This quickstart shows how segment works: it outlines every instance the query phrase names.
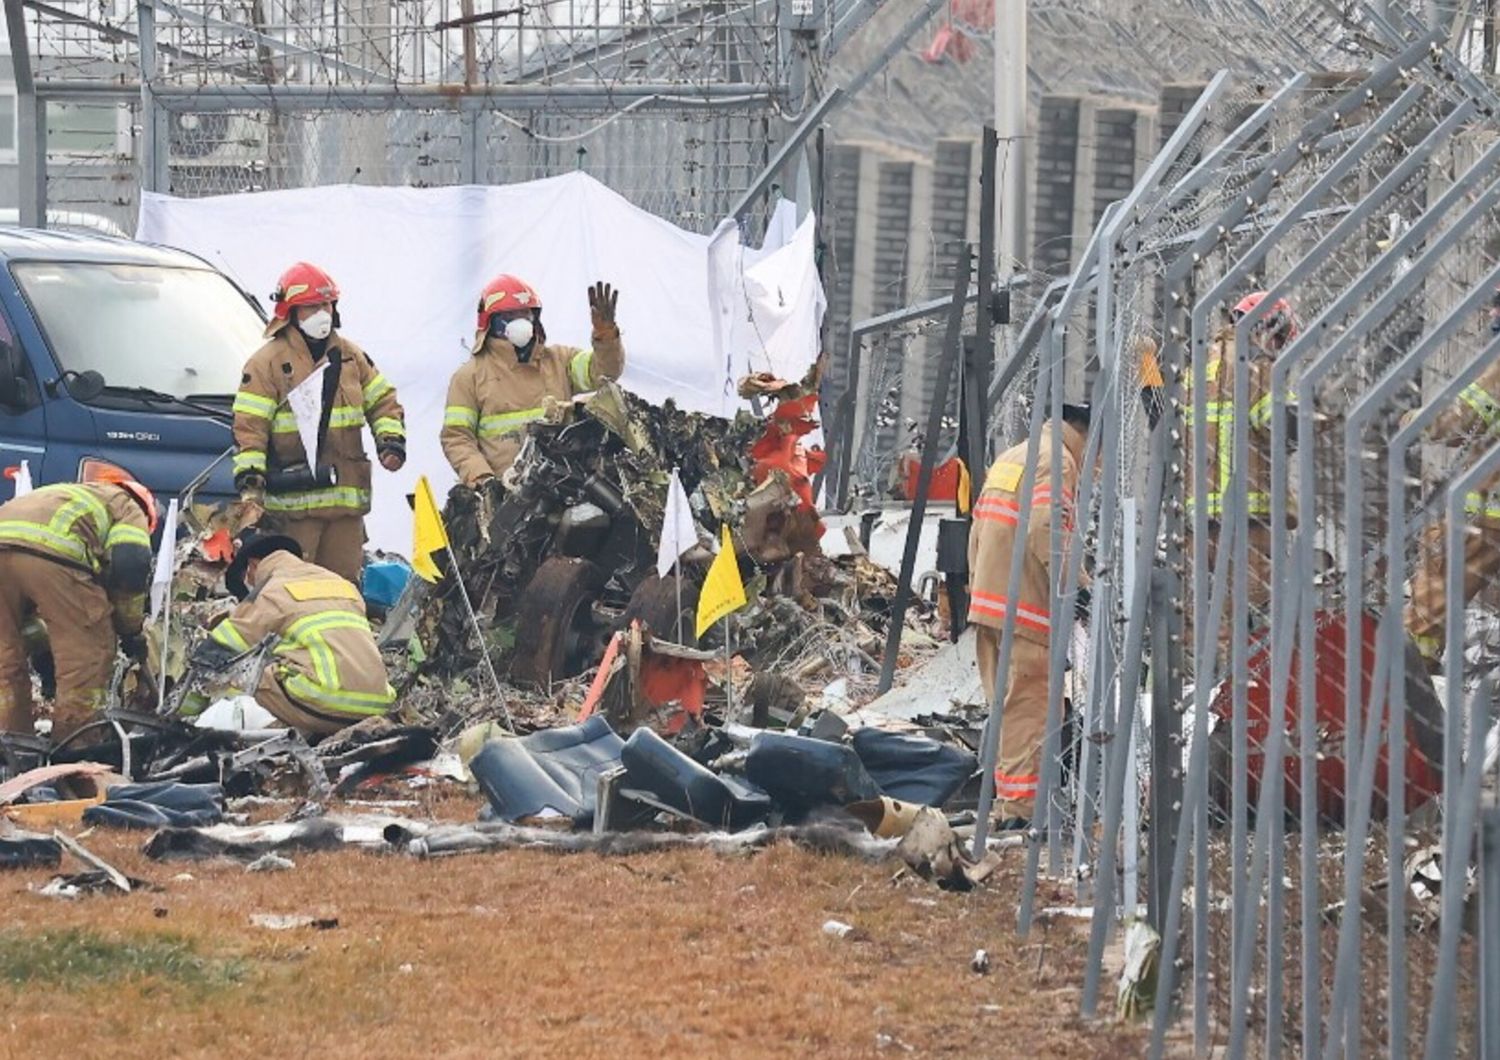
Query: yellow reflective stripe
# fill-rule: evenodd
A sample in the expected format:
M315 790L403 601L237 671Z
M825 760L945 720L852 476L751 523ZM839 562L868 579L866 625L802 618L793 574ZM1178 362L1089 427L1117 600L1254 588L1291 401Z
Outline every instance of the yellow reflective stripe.
M470 407L449 405L445 408L444 427L458 427L473 431L477 430L479 422L479 415L478 410Z
M273 399L246 391L240 389L237 393L231 410L237 415L244 415L264 419L270 419L276 410L277 402Z
M351 406L336 406L330 413L329 428L360 427L365 423L364 410ZM276 412L273 423L273 433L292 434L299 432L295 415L289 408Z
M210 639L238 653L248 652L252 647L229 618L225 618L213 629Z
M92 569L96 566L82 542L73 537L56 533L46 526L18 520L0 521L0 544L6 544L36 547L82 564Z
M367 410L395 388L382 373L377 372L373 378L363 386L364 407Z
M1472 382L1461 391L1460 398L1481 420L1489 428L1493 430L1500 426L1500 403L1482 387Z
M522 428L527 424L543 418L545 410L539 407L511 412L488 415L479 420L478 433L481 437L495 437L511 433Z
M50 488L68 495L70 500L58 508L48 524L56 531L63 532L71 529L76 522L86 515L93 521L96 532L103 535L111 519L103 503L86 487L76 484L60 484Z
M584 350L574 355L570 362L569 369L570 377L576 390L587 390L592 388L592 382L591 375L593 354L593 350Z
M1267 394L1253 404L1249 413L1249 422L1254 427L1265 427L1271 422L1272 400L1271 394Z
M370 500L370 491L353 487L330 487L330 488L287 494L268 494L264 505L268 511L287 512L307 511L323 508L342 508L361 509L368 508Z
M319 707L334 713L362 716L376 716L385 714L395 698L395 691L388 683L383 693L361 693L325 688L301 674L291 673L283 681L283 687L291 697L306 705Z
M372 431L378 437L386 437L405 438L405 431L404 424L401 420L391 417L378 417L372 425Z
M267 466L267 456L263 450L243 450L235 454L232 459L233 470L237 473L247 471L265 471Z
M150 549L150 538L147 532L140 528L129 524L117 523L112 526L106 538L105 544L107 548L112 548L117 545L128 544L140 545Z
M1251 492L1246 495L1245 509L1248 515L1269 515L1271 511L1270 495L1266 493ZM1205 511L1210 518L1222 517L1224 506L1222 493L1211 493L1205 499ZM1188 497L1186 501L1186 510L1190 518L1196 509L1197 497Z
M1210 401L1205 403L1206 422L1213 423L1219 423L1233 420L1234 408L1232 401ZM1195 410L1191 403L1185 405L1185 423L1190 426L1194 422Z
M1476 491L1467 493L1465 497L1465 511L1468 515L1486 518L1500 519L1500 501L1493 501L1488 494Z
M327 632L342 629L358 630L369 636L370 630L367 620L354 612L332 611L306 616L288 625L277 650L280 654L294 646L307 651L311 660L318 686L327 691L338 691L340 678L335 654L323 635Z

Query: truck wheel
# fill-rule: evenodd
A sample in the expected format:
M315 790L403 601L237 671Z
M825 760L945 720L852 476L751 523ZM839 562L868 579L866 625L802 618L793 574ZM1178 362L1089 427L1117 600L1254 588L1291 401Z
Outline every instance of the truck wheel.
M589 560L555 557L547 559L538 569L519 598L515 614L516 644L511 670L513 677L545 686L549 681L577 675L598 661L594 647L602 642L594 624L592 605L605 581L603 571Z

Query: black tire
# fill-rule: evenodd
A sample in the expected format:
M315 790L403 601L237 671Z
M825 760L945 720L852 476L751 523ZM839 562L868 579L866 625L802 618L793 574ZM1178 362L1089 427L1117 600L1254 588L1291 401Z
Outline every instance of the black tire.
M637 586L622 617L621 626L627 629L632 620L639 619L652 635L664 640L676 642L677 591L675 578L660 579L654 572ZM696 609L699 597L699 586L691 578L684 578L682 585L682 645L692 647L697 645L695 633Z
M540 566L521 595L515 613L516 643L511 668L513 678L545 686L553 680L577 675L598 661L597 656L589 657L589 648L599 640L592 626L592 605L605 581L602 569L586 560L553 556Z

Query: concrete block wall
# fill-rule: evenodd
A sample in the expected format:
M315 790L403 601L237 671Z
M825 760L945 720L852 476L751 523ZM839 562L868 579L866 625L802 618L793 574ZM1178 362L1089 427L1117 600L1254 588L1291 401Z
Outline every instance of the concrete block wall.
M871 311L878 314L897 309L909 302L910 278L914 263L911 259L911 245L916 163L908 161L883 161L878 164L878 183L876 195L874 254L875 281ZM888 372L878 377L872 371L871 382L881 387L870 396L877 405L892 396L898 409L904 407L905 376L904 363L893 366L901 373L892 377ZM896 444L902 433L901 417L888 418L880 432L878 443L884 451ZM879 367L872 357L870 368Z
M1032 265L1048 276L1061 276L1070 270L1072 261L1080 158L1079 138L1086 105L1081 97L1048 95L1041 99L1035 155L1035 179L1032 218Z

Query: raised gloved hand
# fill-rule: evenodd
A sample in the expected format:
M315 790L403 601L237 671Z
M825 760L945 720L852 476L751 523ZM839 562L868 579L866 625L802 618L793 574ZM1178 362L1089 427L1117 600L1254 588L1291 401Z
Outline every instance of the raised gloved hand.
M589 289L588 295L593 329L595 333L608 333L617 331L616 314L619 293L609 284L600 280Z

